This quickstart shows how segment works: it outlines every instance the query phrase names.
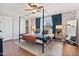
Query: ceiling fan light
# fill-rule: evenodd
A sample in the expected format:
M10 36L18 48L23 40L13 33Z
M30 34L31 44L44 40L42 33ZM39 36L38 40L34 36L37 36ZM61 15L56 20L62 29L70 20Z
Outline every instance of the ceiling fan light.
M33 12L37 12L37 10L33 10Z

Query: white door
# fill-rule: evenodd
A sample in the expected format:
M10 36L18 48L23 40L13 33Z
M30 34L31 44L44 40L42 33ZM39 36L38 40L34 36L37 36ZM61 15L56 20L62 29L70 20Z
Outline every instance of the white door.
M2 41L11 40L12 38L12 18L11 17L7 17L1 16L0 19L1 25L0 23L0 28L2 31L2 37L5 39Z

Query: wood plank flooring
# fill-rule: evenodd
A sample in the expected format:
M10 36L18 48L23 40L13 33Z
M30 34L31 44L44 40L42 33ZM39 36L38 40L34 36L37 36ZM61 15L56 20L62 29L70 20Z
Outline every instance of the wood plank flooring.
M64 44L63 49L63 56L79 56L79 46L73 46L68 44Z
M33 56L35 55L21 48L14 43L14 41L5 41L7 42L3 42L3 55L6 56Z
M6 56L35 56L35 55L21 48L14 43L14 41L7 41L3 42L3 47L4 51L3 49L3 55ZM68 45L70 44L64 44L63 51L63 56L79 56L79 47Z

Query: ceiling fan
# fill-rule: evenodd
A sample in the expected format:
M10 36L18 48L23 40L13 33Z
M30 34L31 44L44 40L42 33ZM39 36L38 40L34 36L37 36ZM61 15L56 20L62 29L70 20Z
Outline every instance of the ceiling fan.
M39 6L36 4L32 3L28 3L28 5L30 8L24 10L27 11L32 11L33 13L38 12L43 8L43 6Z

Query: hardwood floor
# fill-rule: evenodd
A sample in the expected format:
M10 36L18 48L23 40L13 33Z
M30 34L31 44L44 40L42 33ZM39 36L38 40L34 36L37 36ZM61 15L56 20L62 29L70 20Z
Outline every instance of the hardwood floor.
M68 44L64 44L63 49L63 56L79 56L79 46L73 46Z
M7 42L3 42L3 55L6 56L33 56L35 55L21 48L15 44L14 45L14 41L5 41Z
M5 41L7 42L3 42L3 50L4 48L3 52L4 54L2 55L7 56L35 56L35 55L21 48L15 44L14 45L14 41ZM70 44L64 44L63 51L63 56L79 56L79 47L68 45Z

